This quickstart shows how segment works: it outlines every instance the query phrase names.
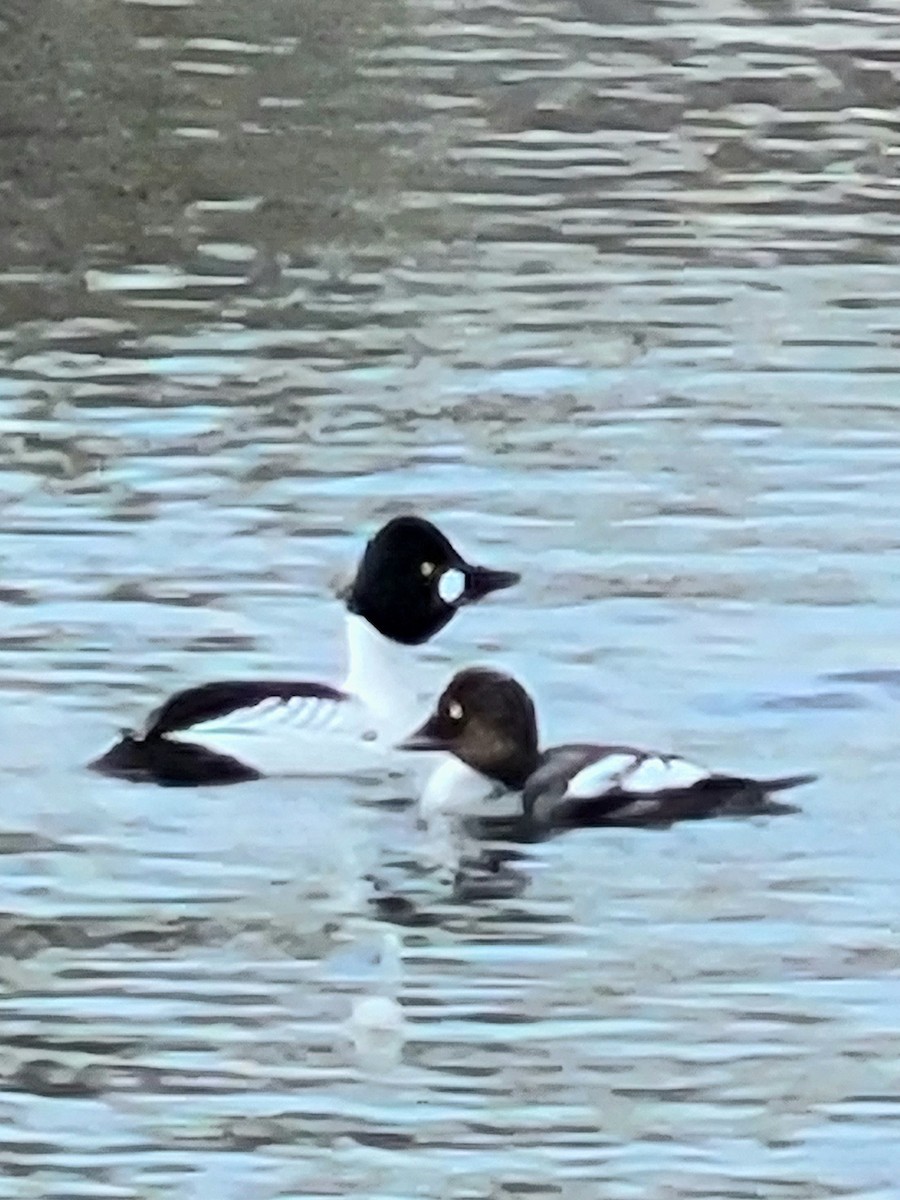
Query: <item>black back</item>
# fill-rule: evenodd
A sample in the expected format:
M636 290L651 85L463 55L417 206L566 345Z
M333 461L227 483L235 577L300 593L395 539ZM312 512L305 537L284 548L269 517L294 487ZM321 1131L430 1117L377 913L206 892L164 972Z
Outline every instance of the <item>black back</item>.
M347 699L346 694L335 688L320 683L301 681L249 681L232 680L207 683L175 694L150 716L144 735L145 740L160 738L169 733L186 730L194 726L258 704L272 698L285 701L298 697L343 701Z

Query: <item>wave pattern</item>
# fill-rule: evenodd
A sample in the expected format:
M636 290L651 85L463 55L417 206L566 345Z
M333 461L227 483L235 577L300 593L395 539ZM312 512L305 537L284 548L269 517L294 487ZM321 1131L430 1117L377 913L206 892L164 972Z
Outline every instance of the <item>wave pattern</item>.
M890 1197L898 1175L896 712L898 267L898 28L893 5L805 0L327 0L94 0L89 6L17 1L0 17L0 564L0 976L3 1197L259 1200L298 1196L465 1197ZM428 654L436 686L471 656L511 664L538 689L550 736L647 742L734 770L822 772L800 815L765 824L710 823L660 834L591 831L537 847L487 845L455 873L420 831L397 779L269 782L175 795L87 777L80 766L169 690L213 676L338 672L340 610L328 596L367 532L385 516L412 506L435 516L468 548L526 572L522 587L468 613Z

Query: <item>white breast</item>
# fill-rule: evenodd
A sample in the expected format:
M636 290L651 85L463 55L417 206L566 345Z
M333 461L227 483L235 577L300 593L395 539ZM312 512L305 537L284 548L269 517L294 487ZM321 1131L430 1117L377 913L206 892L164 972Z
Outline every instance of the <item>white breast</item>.
M384 637L358 615L347 614L346 627L349 667L342 689L357 698L369 712L380 737L390 743L399 741L419 725L427 714L429 704L418 699L420 670L413 648L396 643Z
M441 815L493 815L493 810L486 804L504 791L497 784L456 758L448 755L434 770L426 782L420 798L420 810L426 821Z
M650 756L637 752L622 751L608 754L579 771L569 782L563 799L592 799L618 789L633 795L650 795L664 791L688 788L710 776L709 770L682 758L669 756Z

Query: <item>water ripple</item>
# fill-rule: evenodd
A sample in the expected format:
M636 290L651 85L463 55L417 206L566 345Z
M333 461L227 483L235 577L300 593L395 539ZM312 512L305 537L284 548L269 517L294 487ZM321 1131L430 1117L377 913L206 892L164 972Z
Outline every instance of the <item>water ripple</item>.
M898 251L895 11L889 6L593 0L331 0L96 0L92 21L18 0L4 12L0 270L0 652L3 897L0 901L4 1197L255 1200L294 1196L596 1197L893 1197L897 1179L897 1023L896 734ZM168 690L215 675L338 675L341 631L333 587L378 521L413 506L434 516L474 555L527 565L521 588L450 627L424 656L435 687L471 657L507 663L538 690L548 737L658 743L732 770L821 772L793 817L707 824L661 832L585 831L534 846L487 840L450 870L417 827L409 790L390 777L159 793L86 776L81 765Z

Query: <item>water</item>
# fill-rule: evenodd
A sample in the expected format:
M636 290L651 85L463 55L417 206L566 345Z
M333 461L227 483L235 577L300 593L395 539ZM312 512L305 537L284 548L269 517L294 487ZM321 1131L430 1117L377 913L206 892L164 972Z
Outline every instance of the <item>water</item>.
M896 11L891 4L408 0L165 0L53 5L19 0L2 14L0 162L0 768L2 1196L102 1200L561 1196L567 1199L892 1197L897 1196L900 920L896 865L900 474L896 471L900 326ZM792 818L686 825L664 833L590 830L496 856L456 884L434 864L398 779L280 781L175 794L95 779L81 765L170 689L217 675L335 675L341 643L334 582L384 517L411 508L431 515L471 554L524 571L523 585L455 622L425 655L437 683L472 659L512 666L538 692L547 737L628 738L737 770L822 772Z

